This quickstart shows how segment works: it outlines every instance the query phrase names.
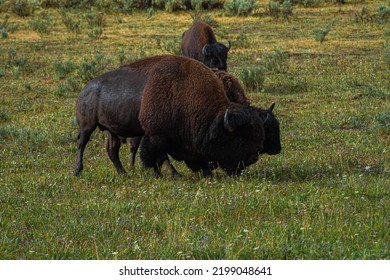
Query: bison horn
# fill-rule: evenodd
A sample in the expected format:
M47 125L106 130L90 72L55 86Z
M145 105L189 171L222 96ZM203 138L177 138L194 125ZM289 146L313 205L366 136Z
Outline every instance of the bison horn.
M273 102L268 110L271 112L272 112L275 106L275 102Z
M208 45L206 44L205 44L202 49L201 53L205 56L207 56L208 55L207 50L206 51Z
M266 117L264 121L264 124L266 124L269 119L270 113L267 112L266 115Z
M228 41L227 50L229 51L231 49L231 45L230 41Z
M234 129L231 125L229 121L228 114L229 114L228 112L228 108L225 112L224 117L224 126L225 130L227 130L229 132L233 132L234 130Z

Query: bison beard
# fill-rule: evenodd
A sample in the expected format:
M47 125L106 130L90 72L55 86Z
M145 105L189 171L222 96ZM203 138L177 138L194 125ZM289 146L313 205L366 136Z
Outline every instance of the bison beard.
M218 162L235 163L249 161L263 149L264 133L262 120L254 107L233 103L228 100L222 83L213 72L202 64L194 60L178 56L171 56L170 60L163 63L157 63L154 69L150 72L148 81L145 87L141 104L139 119L145 134L141 147L141 158L145 166L153 168L156 176L160 176L160 168L167 154L178 160L184 160L188 166L195 171L202 170L205 175L210 174L209 162Z

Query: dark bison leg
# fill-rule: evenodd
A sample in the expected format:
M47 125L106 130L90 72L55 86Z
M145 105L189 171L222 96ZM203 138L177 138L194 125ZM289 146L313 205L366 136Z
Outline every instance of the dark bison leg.
M157 137L150 137L146 135L142 137L140 153L141 160L144 166L148 168L153 168L155 177L161 177L161 167L164 161L168 160L167 154L164 148L165 145L163 140Z
M130 151L131 149L130 157L131 165L133 166L135 162L135 157L139 146L141 142L142 137L135 137L137 138L132 138L130 141ZM162 156L162 159L166 158L163 162L168 169L171 173L172 177L181 177L181 175L170 162L167 156L165 155L166 156Z
M96 128L96 124L95 126L91 127L88 129L80 129L77 142L78 142L78 149L77 160L76 165L74 171L74 176L76 176L80 175L83 169L83 156L86 145L90 139L91 136L93 132Z
M194 172L202 172L203 177L212 177L213 175L212 171L213 169L208 162L199 162L185 161L186 165Z
M130 139L130 160L131 166L134 166L135 162L135 157L139 147L142 137L135 137Z
M108 133L107 131L108 137L106 149L110 159L113 163L117 171L120 175L126 175L126 172L123 167L120 161L119 156L119 151L121 144L121 140L115 135L108 131Z

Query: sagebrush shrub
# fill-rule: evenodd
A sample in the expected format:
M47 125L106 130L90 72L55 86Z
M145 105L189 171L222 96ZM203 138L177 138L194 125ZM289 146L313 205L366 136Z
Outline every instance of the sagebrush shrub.
M293 14L293 10L291 1L289 0L284 0L282 3L276 0L270 0L267 7L267 10L266 14L275 18L280 18L278 17L287 18Z
M93 39L98 39L102 36L103 32L103 28L101 27L95 27L93 28L87 33L88 37L89 37Z
M77 67L74 63L69 60L68 60L64 62L55 62L54 65L54 69L56 74L60 79L64 78L69 74L74 71Z
M5 33L10 32L8 33L13 33L19 29L19 25L15 23L9 23L8 21L10 17L10 15L8 14L4 14L4 18L3 22L0 22L0 29L3 33L3 30Z
M26 17L31 15L35 13L34 12L38 5L38 2L34 1L24 0L13 0L9 1L9 3L10 7L12 11L12 12L21 17Z
M355 12L354 17L355 22L358 23L365 23L372 22L375 18L375 14L371 12L368 8L364 7L360 10L361 11Z
M35 31L41 34L49 34L50 32L50 26L47 21L41 20L37 19L39 20L30 20L28 23L30 28Z
M193 12L190 15L194 23L198 21L202 21L209 25L213 27L218 27L219 24L218 23L213 17L210 13L205 14L197 10Z
M252 0L226 0L224 4L224 10L226 11L227 15L234 16L245 16L254 13L261 6L256 1Z
M259 90L263 89L263 86L265 78L265 72L263 67L259 65L255 65L242 69L241 72L240 71L239 76L243 84L247 90L255 90L259 91Z
M11 48L8 52L8 65L11 66L23 66L27 63L27 59L26 56L22 55L18 55L17 53L17 49L13 48Z
M280 5L279 1L275 1L271 0L272 1L269 1L268 5L267 9L268 7L267 14L275 18L279 17L280 13Z
M323 29L317 28L313 30L314 39L319 42L322 43L325 39L325 38L330 31L331 31L333 23L330 23L324 28Z
M37 32L42 34L46 34L50 33L50 29L52 25L52 19L51 17L46 10L41 10L37 16L33 19L28 21L28 23L31 29Z
M128 13L133 11L133 10L146 8L151 5L150 1L143 1L125 0L116 0L111 3L113 8L120 11L121 12Z
M323 0L300 0L296 1L300 4L301 4L305 7L312 7L325 1Z
M61 9L58 11L61 17L62 23L65 25L66 29L72 33L76 34L80 34L81 32L81 20L75 20L70 17L67 13L65 9Z
M293 10L292 3L290 0L284 0L283 4L282 15L283 17L287 18L293 14Z
M6 29L0 29L1 37L4 39L8 38L8 34Z
M262 53L260 59L260 63L266 72L273 73L282 73L287 71L289 67L286 54L281 50L280 49L276 49L276 50L270 52L266 52Z
M98 53L97 53L92 60L89 60L85 59L80 65L78 71L81 78L83 82L87 82L92 79L96 77L99 73L103 71L105 67L106 66L104 56Z
M84 18L85 18L90 28L99 27L103 28L105 26L105 22L104 13L100 12L89 12L85 14L84 13Z
M380 5L377 12L378 13L379 21L380 23L384 23L388 21L390 18L390 8L387 7L383 5Z

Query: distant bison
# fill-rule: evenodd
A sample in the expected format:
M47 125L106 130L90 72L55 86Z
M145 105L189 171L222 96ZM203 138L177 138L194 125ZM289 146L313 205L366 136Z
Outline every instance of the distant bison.
M183 33L182 38L181 50L183 55L197 60L202 62L210 68L215 68L226 71L227 69L227 60L228 52L232 46L229 41L227 47L221 43L217 42L216 38L210 26L205 23L201 21L198 21L186 31Z
M153 168L156 176L160 175L160 168L169 153L175 160L183 160L194 171L203 171L206 176L210 171L209 162L215 162L232 163L249 161L263 149L263 143L265 139L263 121L256 108L246 105L230 102L226 95L223 84L217 76L209 69L195 60L179 56L160 56L140 60L140 62L158 59L150 73L143 93L139 115L139 121L145 133L141 143L141 158L145 166Z

